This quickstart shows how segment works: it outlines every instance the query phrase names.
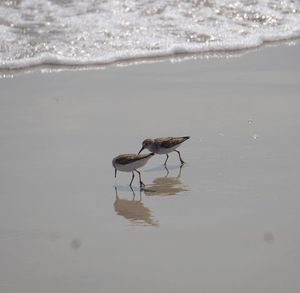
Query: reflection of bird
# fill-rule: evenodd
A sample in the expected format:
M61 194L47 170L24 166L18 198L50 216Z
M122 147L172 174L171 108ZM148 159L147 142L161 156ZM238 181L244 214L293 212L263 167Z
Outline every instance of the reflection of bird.
M184 136L186 137L164 137L153 139L145 139L142 144L142 147L139 153L143 151L143 149L147 149L151 152L157 154L166 154L167 157L164 163L165 166L169 157L168 153L172 152L174 151L178 153L181 164L185 164L181 157L180 153L177 149L183 142L190 138L189 136Z
M152 217L150 209L144 206L143 202L141 200L141 192L139 200L135 200L135 194L133 190L131 188L133 195L133 199L131 200L125 199L121 199L119 198L117 189L115 186L116 198L114 204L114 208L117 214L124 217L132 223L135 224L141 224L153 226L158 226L158 224Z
M149 185L149 188L145 189L144 191L147 196L151 196L158 195L162 196L169 195L175 195L180 192L188 191L190 190L186 188L188 187L183 186L181 181L180 180L182 166L181 166L177 177L168 177L169 173L169 171L166 166L167 173L165 177L157 177L157 178L153 180L152 184Z
M115 169L115 176L116 178L117 170L125 172L132 172L132 178L129 185L131 186L134 178L134 171L138 172L140 183L141 187L142 186L144 185L141 179L141 173L136 169L143 167L147 162L147 161L155 154L152 153L143 155L130 154L126 154L120 155L114 158L112 162L112 164Z

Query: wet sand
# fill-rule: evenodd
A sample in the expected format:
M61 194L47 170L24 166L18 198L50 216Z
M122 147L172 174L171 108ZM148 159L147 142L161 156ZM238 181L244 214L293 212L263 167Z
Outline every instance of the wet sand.
M125 67L111 67L104 70L76 71L44 74L37 72L0 80L0 281L0 292L8 293L139 292L272 293L299 292L300 254L300 195L300 155L300 70L299 45L264 48L237 58L226 59L194 60L178 63L164 62ZM171 154L167 170L162 166L165 156L154 156L143 170L142 175L148 190L140 193L136 179L133 190L127 187L132 175L120 172L115 180L111 160L118 154L138 151L144 138L166 135L190 135L191 139L185 142L180 149L183 159L187 162L180 171L177 153Z

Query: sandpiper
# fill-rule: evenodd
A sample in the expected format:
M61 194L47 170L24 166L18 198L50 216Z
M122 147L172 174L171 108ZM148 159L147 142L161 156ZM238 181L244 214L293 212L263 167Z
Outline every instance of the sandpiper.
M132 178L129 185L131 186L134 178L135 177L134 172L134 171L138 173L139 175L140 186L145 186L141 179L141 173L136 169L138 169L144 166L147 162L154 154L155 153L150 153L146 154L126 154L120 155L114 158L112 162L113 167L115 168L115 178L117 174L117 170L124 172L132 172Z
M181 164L182 164L186 163L182 160L180 153L177 149L183 142L190 138L190 136L187 136L183 137L164 137L153 139L146 139L143 141L141 150L139 151L139 155L144 149L148 149L151 152L157 154L166 154L167 157L164 163L165 166L169 157L168 153L172 152L174 151L178 153Z

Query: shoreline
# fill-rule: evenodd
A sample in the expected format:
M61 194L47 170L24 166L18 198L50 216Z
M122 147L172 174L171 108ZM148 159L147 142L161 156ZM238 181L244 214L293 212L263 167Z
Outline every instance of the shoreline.
M191 60L216 59L217 58L239 58L247 54L256 52L270 47L285 46L293 46L300 43L300 37L293 37L285 40L273 41L264 41L261 45L243 49L223 50L219 50L195 53L182 53L168 54L160 56L151 56L131 58L125 58L120 60L103 63L79 64L74 65L72 64L60 64L60 62L52 63L47 62L29 66L21 66L17 68L8 68L0 69L0 78L11 78L17 75L24 74L30 74L39 71L37 72L49 73L65 71L75 71L98 70L104 70L113 67L118 67L137 66L143 64L147 64L163 62L183 62Z

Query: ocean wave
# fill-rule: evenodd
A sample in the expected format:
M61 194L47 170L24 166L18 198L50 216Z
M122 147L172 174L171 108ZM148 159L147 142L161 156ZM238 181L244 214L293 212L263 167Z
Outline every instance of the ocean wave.
M253 0L242 0L238 1L226 0L193 0L189 1L177 0L120 1L88 0L81 1L69 0L47 0L43 1L33 0L5 0L0 3L0 70L12 70L44 65L78 66L101 65L144 58L151 58L167 56L175 54L184 54L218 52L255 48L266 42L280 41L300 37L300 3L293 1Z

